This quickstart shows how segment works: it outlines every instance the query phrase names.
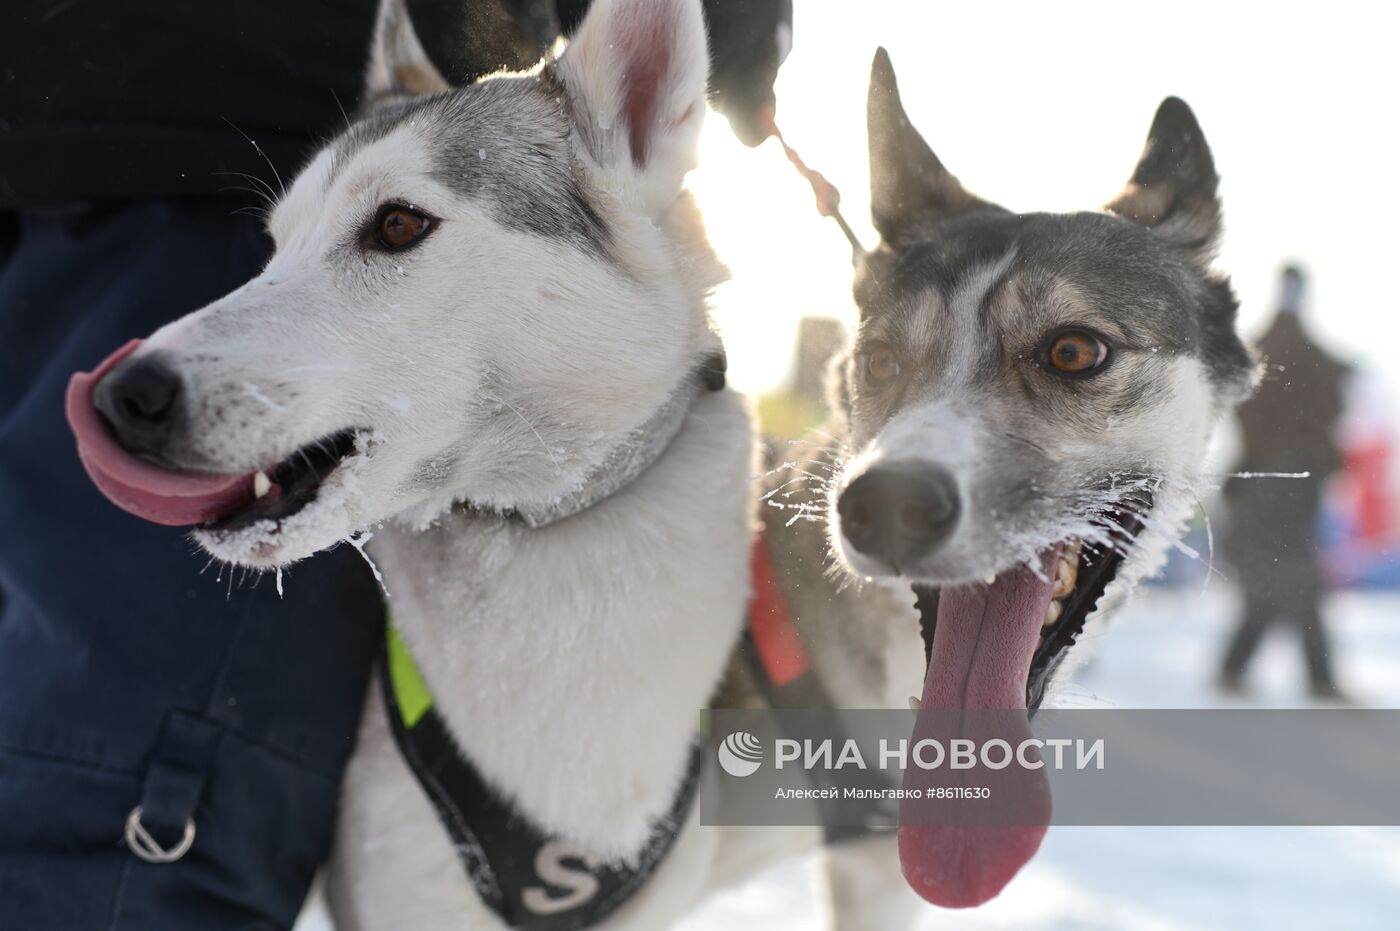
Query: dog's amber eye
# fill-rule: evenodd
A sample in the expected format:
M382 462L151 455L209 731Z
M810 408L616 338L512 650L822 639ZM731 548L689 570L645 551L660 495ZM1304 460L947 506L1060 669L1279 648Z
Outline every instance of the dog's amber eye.
M867 383L873 386L881 386L889 383L898 377L901 371L900 364L896 355L891 348L883 344L878 344L865 353L864 376Z
M1091 374L1101 368L1108 358L1109 350L1104 342L1091 333L1081 330L1073 330L1061 333L1052 339L1047 350L1047 360L1049 365L1058 372L1066 375L1083 376Z
M376 244L381 248L391 251L400 251L411 247L423 238L433 226L433 218L413 208L399 204L386 204L379 209L374 224Z

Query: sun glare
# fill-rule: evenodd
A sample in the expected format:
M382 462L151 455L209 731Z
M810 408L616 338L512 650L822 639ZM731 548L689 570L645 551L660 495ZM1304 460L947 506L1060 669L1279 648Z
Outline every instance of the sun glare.
M871 0L855 15L846 4L814 0L797 5L793 51L777 82L779 125L801 155L842 190L844 215L868 246L876 241L868 219L864 98L870 58L878 43L890 49L910 116L948 167L972 190L1015 210L1094 210L1118 191L1135 163L1157 103L1171 93L1189 101L1207 132L1222 179L1226 232L1219 265L1230 273L1241 298L1243 329L1254 334L1271 314L1277 270L1286 259L1302 260L1312 274L1313 327L1323 342L1342 354L1367 361L1399 390L1390 351L1400 318L1394 293L1377 279L1391 259L1391 218L1400 213L1400 181L1390 169L1400 138L1389 97L1400 81L1400 60L1389 52L1387 30L1355 31L1348 15L1318 17L1313 7L1226 5L1183 0L1168 19L1145 12L1139 22L1126 21L1121 5L1111 3L972 5L920 4ZM735 141L722 116L712 115L704 132L700 166L690 177L716 248L733 277L716 295L716 314L727 340L734 385L756 394L778 387L789 373L797 321L804 316L832 316L851 322L849 247L833 222L816 215L812 195L772 140L752 151Z
M739 390L759 394L778 388L790 373L794 337L801 317L830 315L848 323L855 318L850 296L851 274L850 249L834 221L818 216L810 188L792 169L777 142L772 139L751 151L734 139L722 117L712 114L702 139L701 168L691 175L690 185L700 203L712 242L732 276L714 295L715 316L725 338L732 382ZM851 172L829 174L845 194L848 186L863 180L864 165L860 177Z

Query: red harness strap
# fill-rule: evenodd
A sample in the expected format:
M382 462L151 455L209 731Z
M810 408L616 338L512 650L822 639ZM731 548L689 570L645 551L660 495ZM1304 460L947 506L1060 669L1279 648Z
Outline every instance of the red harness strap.
M751 576L753 591L748 612L749 631L759 658L770 680L777 686L787 685L808 671L810 662L787 607L774 569L767 554L765 533L761 530L756 536L751 559Z

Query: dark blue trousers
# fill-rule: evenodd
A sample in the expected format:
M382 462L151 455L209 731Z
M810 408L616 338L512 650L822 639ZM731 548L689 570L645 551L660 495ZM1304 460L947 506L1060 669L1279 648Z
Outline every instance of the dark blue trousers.
M103 499L84 475L63 415L63 391L70 372L91 368L115 348L230 291L257 273L269 249L256 223L225 201L144 202L21 217L0 247L0 929L179 931L286 928L294 921L315 870L329 850L341 774L352 745L372 657L382 637L382 604L367 568L348 546L290 569L281 599L270 577L255 579L207 563L183 532L132 518ZM139 804L143 823L161 844L173 845L190 817L197 833L188 854L172 864L145 863L123 844L124 824Z

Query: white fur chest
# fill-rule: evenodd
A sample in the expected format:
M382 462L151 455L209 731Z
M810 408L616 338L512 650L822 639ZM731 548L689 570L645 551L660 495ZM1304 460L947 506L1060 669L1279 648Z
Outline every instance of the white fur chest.
M631 485L582 513L536 531L496 519L453 513L423 533L396 526L377 534L370 548L385 577L395 622L423 671L440 711L460 745L486 777L545 828L605 855L627 855L645 840L652 822L668 808L685 766L698 712L707 702L738 634L747 598L753 452L747 412L738 396L728 391L699 398L680 433L654 465Z

